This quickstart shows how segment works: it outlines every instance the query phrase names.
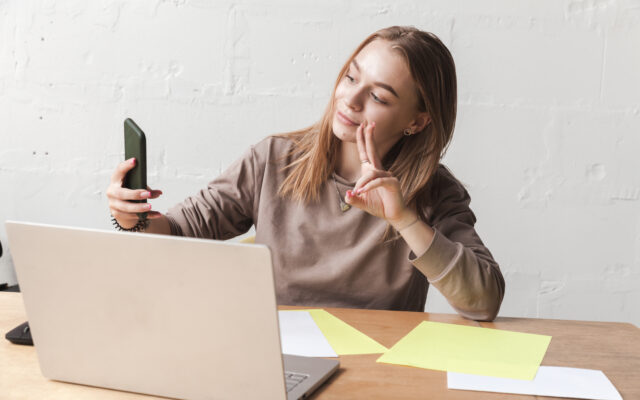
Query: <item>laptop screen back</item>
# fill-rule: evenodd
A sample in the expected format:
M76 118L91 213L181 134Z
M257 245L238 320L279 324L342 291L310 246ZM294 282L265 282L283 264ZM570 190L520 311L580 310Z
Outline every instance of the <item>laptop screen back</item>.
M178 398L285 398L284 382L270 251L266 246L241 244L146 234L137 234L8 222L6 226L15 266L43 375L51 379Z

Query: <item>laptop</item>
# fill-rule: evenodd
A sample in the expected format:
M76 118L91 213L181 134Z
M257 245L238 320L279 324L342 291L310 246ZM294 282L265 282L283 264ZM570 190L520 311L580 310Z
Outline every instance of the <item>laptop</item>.
M306 397L338 370L338 360L282 355L271 256L267 246L139 233L115 232L7 221L6 226L11 251L42 374L49 379L139 393L182 399L297 399Z

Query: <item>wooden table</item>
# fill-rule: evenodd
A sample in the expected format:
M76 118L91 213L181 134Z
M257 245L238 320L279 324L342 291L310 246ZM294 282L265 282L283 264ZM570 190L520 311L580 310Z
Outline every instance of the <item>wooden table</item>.
M513 318L499 318L491 323L480 323L449 314L327 308L329 312L370 336L389 348L423 320L493 328L548 335L553 337L542 365L575 367L602 370L610 379L625 400L640 399L640 330L633 324ZM554 398L451 390L447 389L445 372L378 363L374 362L380 355L340 356L341 368L313 397L313 399L490 399L558 399ZM3 339L6 332L26 320L21 294L0 292L0 399L150 399L155 397L51 381L41 375L34 347L14 345Z

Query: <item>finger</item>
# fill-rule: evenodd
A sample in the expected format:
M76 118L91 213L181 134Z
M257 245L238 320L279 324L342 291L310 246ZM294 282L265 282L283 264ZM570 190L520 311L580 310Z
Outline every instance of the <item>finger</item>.
M345 200L346 203L352 206L359 207L357 208L361 208L364 206L365 202L362 198L356 196L354 192L352 190L348 190L346 193Z
M147 203L135 203L117 199L112 199L109 204L112 211L123 213L129 213L133 215L150 211L151 209L151 204Z
M112 175L111 180L112 183L119 183L121 187L121 185L127 172L134 168L136 164L136 158L131 158L118 164L115 171Z
M146 189L151 192L150 199L154 199L158 197L164 193L160 190L154 190L152 189L148 186L146 186Z
M345 196L345 202L350 205L366 211L368 207L368 205L367 200L363 197L355 195L357 194L351 190L348 190Z
M387 177L391 176L391 173L387 171L378 169L370 169L363 174L357 182L353 190L356 195L360 194L361 189L369 182L374 179L382 177Z
M369 161L371 162L376 169L382 169L382 164L379 156L376 149L375 144L373 137L374 137L375 122L372 122L364 131L364 138L367 156Z
M163 216L163 214L157 211L152 211L147 213L147 218L150 219L155 219L159 218Z
M393 177L380 177L382 178L377 178L370 181L361 189L359 190L358 194L362 194L379 187L386 187L392 189L397 190L399 184L397 178Z
M134 190L125 188L112 184L107 191L107 195L110 199L123 200L142 200L146 199L153 198L153 192L147 190L141 189Z
M373 179L374 175L374 174L376 170L371 169L366 171L365 171L357 181L353 189L354 194L358 192L358 190L362 188L369 180Z
M366 121L362 123L361 123L358 128L356 132L356 139L360 162L367 161L369 160L367 154L364 139L363 132L364 128L366 125Z

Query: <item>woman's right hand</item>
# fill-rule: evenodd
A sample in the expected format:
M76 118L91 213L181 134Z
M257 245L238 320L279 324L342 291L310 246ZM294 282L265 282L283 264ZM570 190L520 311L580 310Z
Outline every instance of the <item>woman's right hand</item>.
M147 212L147 219L154 219L162 217L162 213L155 211L151 211L151 204L130 202L129 200L136 200L155 199L161 195L163 191L157 190L153 190L147 187L147 190L143 189L138 189L134 190L122 187L125 176L136 164L135 158L131 158L120 163L112 175L110 184L107 189L106 193L109 203L109 207L111 214L123 228L128 229L136 225L139 219L137 214Z

